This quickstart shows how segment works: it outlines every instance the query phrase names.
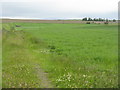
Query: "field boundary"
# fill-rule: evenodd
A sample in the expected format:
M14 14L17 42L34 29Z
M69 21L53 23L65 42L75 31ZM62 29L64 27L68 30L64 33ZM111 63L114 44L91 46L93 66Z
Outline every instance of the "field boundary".
M33 23L60 23L64 24L67 23L65 24L69 23L67 24L72 23L83 23L84 24L88 22L92 23L101 24L99 23L104 23L104 21L89 21L75 20L42 20L28 19L2 19L2 23L8 23L13 22L11 23L16 22L20 22ZM118 23L116 22L108 22L111 23Z

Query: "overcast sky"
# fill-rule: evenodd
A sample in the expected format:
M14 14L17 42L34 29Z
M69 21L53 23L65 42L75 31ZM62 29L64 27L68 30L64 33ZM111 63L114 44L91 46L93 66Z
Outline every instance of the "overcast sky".
M99 18L117 19L118 17L117 12L118 14L118 1L120 0L3 0L2 2L1 0L2 8L2 17L15 18L25 18L42 19L76 19L86 17L97 18L101 17Z

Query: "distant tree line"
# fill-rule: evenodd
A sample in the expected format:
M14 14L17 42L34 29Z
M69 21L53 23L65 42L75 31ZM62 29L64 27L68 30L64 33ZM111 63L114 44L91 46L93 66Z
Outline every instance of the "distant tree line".
M93 18L95 19L85 17L85 18L82 19L82 21L103 21L107 22L111 21L116 22L116 20L114 19L112 20L99 18Z

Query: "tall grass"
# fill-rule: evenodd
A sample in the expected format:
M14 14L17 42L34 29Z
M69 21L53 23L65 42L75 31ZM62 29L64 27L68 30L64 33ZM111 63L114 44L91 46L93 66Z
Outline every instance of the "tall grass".
M2 88L2 24L0 22L0 88Z
M14 25L15 24L3 24L3 55L3 71L2 75L3 79L2 86L4 88L34 88L41 87L40 84L41 83L36 74L37 74L35 70L35 65L34 60L37 58L32 54L34 53L30 50L31 46L34 46L34 43L29 41L33 38L29 36L29 35L22 31L16 31ZM12 28L10 31L11 26Z

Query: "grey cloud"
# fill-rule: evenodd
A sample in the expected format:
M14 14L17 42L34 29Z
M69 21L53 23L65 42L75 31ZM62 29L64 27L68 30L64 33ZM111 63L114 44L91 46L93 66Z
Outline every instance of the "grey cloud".
M117 18L117 12L103 13L84 13L80 12L68 11L64 12L66 11L59 11L58 8L55 8L55 5L51 5L51 3L49 6L49 3L44 4L42 3L31 3L33 2L27 3L19 3L21 2L12 3L8 2L10 3L2 3L2 16L5 17L12 17L12 18L14 17L35 18L53 19L60 18L77 18L90 17L94 18L95 17L108 18L110 19Z

